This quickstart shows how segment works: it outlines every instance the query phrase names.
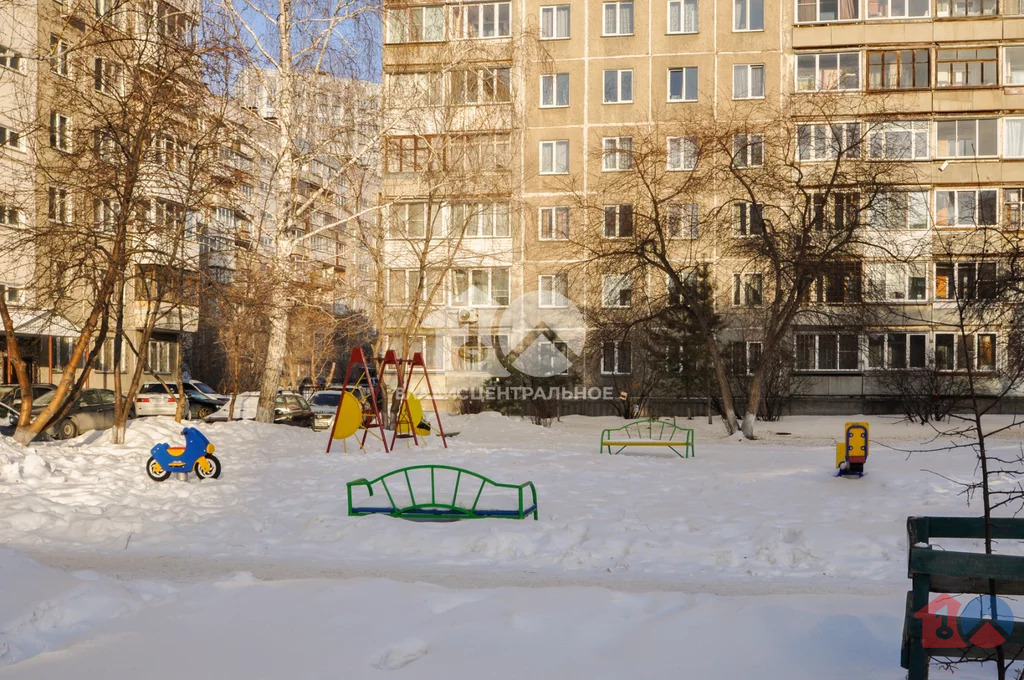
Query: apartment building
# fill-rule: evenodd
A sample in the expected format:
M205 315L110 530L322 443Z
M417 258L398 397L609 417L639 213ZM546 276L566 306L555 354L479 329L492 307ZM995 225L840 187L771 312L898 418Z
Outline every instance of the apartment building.
M408 125L393 125L385 152L384 196L398 214L389 263L442 248L418 246L425 212L441 223L430 237L460 253L436 258L431 275L438 286L415 286L422 272L390 264L387 293L396 327L409 321L410 295L428 296L429 314L415 315L417 342L449 387L482 382L491 371L470 348L488 341L472 337L485 317L512 328L526 317L505 312L519 300L534 300L542 308L574 307L618 313L665 289L662 281L630 279L615 271L571 265L587 258L585 240L630 237L637 207L614 194L642 136L662 136L669 183L698 167L696 145L681 130L691 121L756 119L766 106L789 107L800 117L802 101L831 97L830 118L792 121L792 153L806 168L830 158L842 140L859 135L858 158L905 162L899 188L861 217L869 229L885 224L886 243L867 241L851 259L821 273L787 338L800 388L811 408L861 411L888 394L884 375L915 368L955 373L971 360L980 373L992 372L1007 354L1005 329L977 321L965 343L955 337L956 299L987 294L999 271L998 257L976 237L984 228L1019 229L1024 188L1024 9L1014 0L798 0L776 4L755 0L629 0L617 2L386 3L384 62L386 109ZM699 201L681 196L675 210L672 251L681 265L707 266L714 284L716 308L728 321L720 337L737 373L748 373L759 359L761 342L756 313L768 283L736 257L732 242L763 227L759 205L727 205L703 195ZM487 132L500 139L500 165L480 168L494 178L481 199L471 187L425 183L423 175L442 163L439 138ZM625 383L651 348L605 337L587 322L582 373L587 384ZM736 135L733 165L760 167L773 142L771 135ZM466 196L495 205L464 222ZM451 126L449 131L421 127L440 109ZM838 216L852 196L827 198ZM711 219L732 222L729 229L712 228ZM840 313L856 302L862 312Z

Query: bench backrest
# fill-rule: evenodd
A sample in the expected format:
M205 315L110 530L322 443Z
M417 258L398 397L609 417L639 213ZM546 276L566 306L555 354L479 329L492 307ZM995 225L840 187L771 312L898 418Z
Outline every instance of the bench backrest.
M605 429L602 435L603 438L621 437L622 435L612 433L623 433L628 439L649 439L661 441L678 441L682 442L689 441L692 437L694 430L677 426L670 422L653 419L648 419L629 423L620 427Z
M981 552L961 552L947 546L943 549L931 548L932 539L944 538L981 540L985 534L984 518L950 517L909 517L907 521L909 553L908 562L908 576L914 580L915 591L951 593L988 593L990 579L994 579L997 593L1009 595L1024 595L1024 557L1004 554L985 554ZM992 518L991 533L993 539L1012 540L1024 540L1024 519L1012 518Z

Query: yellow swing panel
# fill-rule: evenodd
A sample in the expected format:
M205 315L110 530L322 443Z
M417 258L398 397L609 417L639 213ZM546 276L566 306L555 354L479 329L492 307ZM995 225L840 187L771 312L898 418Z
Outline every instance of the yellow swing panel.
M363 414L362 407L358 399L347 390L343 395L332 435L333 439L345 439L355 434L362 424Z
M411 434L411 429L410 425L414 422L418 426L423 420L423 411L421 403L415 394L409 393L407 397L404 412L397 425L397 430L399 435L407 435ZM418 427L416 433L422 436L430 435L430 430Z

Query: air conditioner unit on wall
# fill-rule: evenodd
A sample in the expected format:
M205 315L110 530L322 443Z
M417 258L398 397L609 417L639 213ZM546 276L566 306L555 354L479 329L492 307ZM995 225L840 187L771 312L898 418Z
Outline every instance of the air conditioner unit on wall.
M458 316L459 323L468 324L477 322L477 314L476 310L472 309L461 309Z

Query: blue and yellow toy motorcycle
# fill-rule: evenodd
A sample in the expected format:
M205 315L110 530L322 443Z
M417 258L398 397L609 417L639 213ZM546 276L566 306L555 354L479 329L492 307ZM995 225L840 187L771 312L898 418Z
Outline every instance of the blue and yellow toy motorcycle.
M221 464L213 454L215 447L197 428L187 427L182 430L187 444L183 447L172 447L167 443L156 444L151 450L151 456L147 462L146 468L148 476L154 481L161 482L169 478L172 472L183 472L194 471L199 479L218 478L221 472Z

